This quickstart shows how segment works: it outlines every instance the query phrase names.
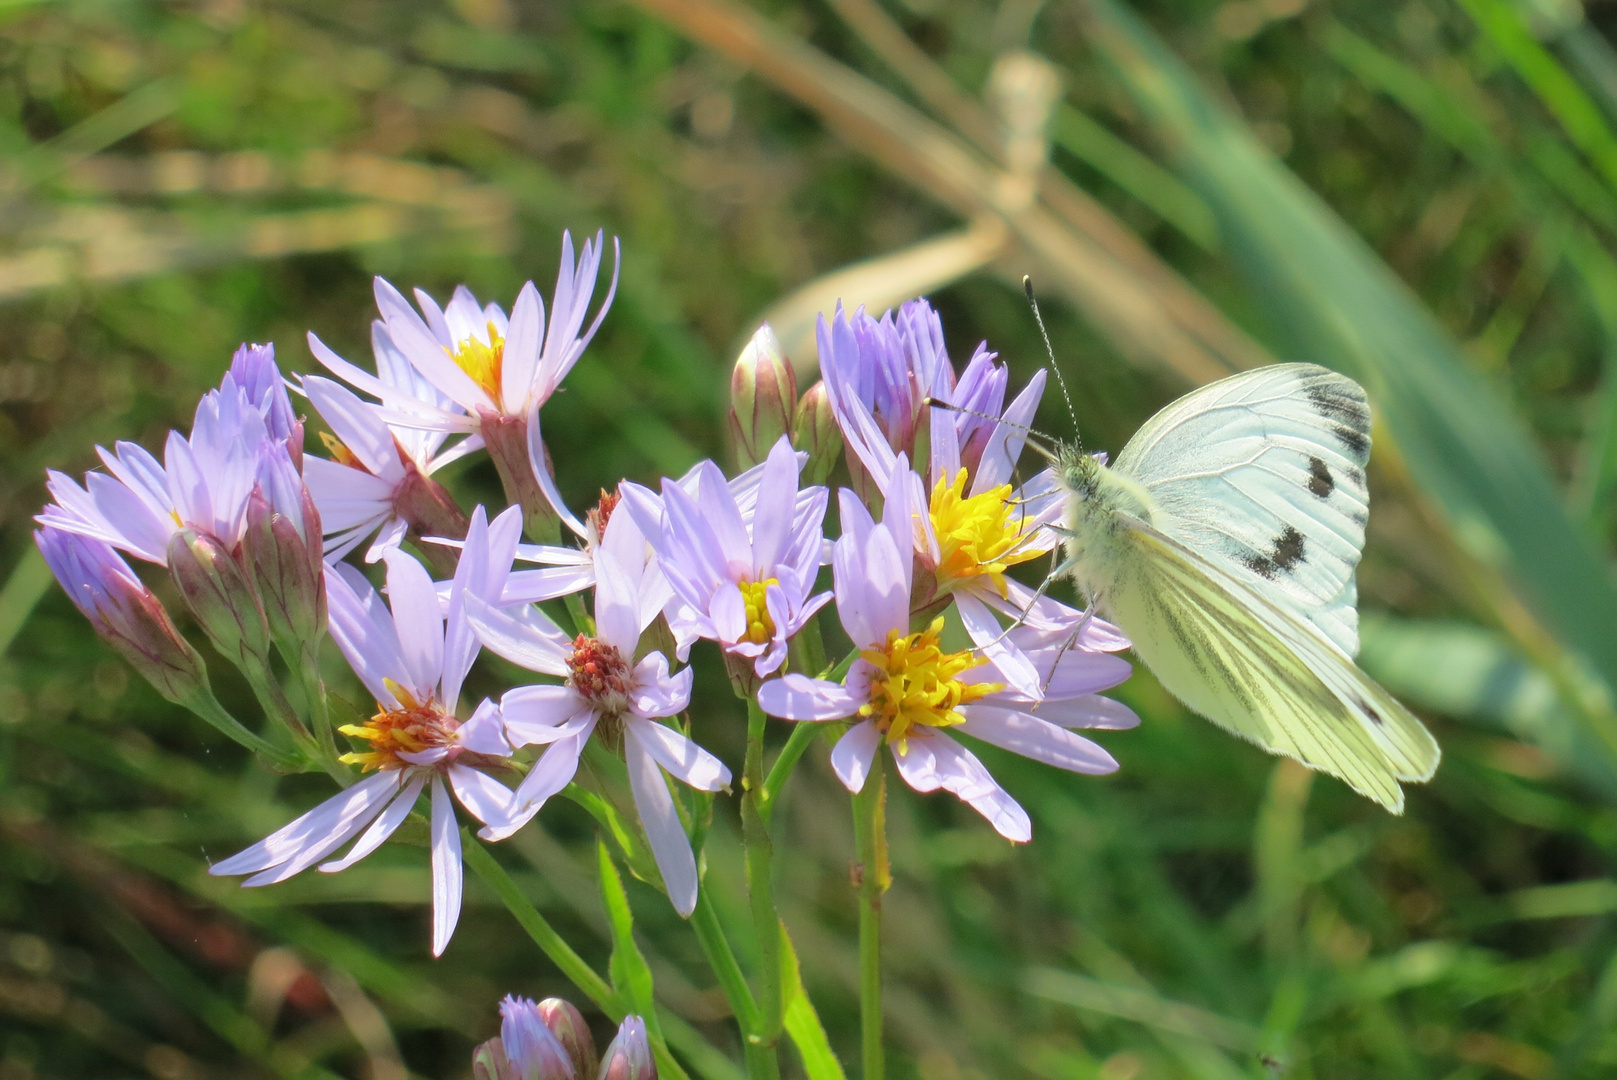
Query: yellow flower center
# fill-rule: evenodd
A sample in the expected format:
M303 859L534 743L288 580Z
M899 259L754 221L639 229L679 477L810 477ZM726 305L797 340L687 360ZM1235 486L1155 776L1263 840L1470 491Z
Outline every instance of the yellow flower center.
M738 583L745 604L746 620L746 630L743 639L756 644L764 644L771 640L776 630L775 624L768 610L766 602L766 592L769 585L778 584L778 578L770 578L762 581Z
M360 765L363 771L410 768L410 763L399 757L399 753L416 753L449 742L459 724L456 719L443 713L430 699L424 703L417 702L411 693L389 678L384 682L402 707L391 709L377 703L378 712L363 725L348 724L337 729L342 733L370 744L370 750L343 754L339 759L343 763Z
M930 503L931 522L940 548L940 560L935 572L940 591L953 582L978 576L988 576L1000 596L1008 595L1004 574L1010 566L1036 558L1040 553L1025 543L1029 539L1008 483L971 496L964 495L969 475L963 468L955 476L952 483L941 477L933 488Z
M900 636L898 629L890 630L884 647L862 649L859 655L876 669L871 678L869 700L859 708L859 716L873 719L890 744L897 743L902 753L913 726L944 727L963 723L965 718L957 708L1005 688L999 683L964 683L957 676L983 662L969 650L947 653L940 648L943 620L940 616L924 631Z
M492 321L487 324L489 342L485 343L473 335L459 342L450 354L454 362L493 399L498 401L500 397L504 339Z

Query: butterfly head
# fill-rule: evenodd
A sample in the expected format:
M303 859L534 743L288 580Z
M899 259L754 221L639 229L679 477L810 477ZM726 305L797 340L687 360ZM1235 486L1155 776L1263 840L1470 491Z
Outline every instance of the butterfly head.
M1100 482L1101 464L1096 458L1087 453L1076 443L1062 442L1057 445L1055 456L1056 472L1063 486L1077 498L1086 500L1096 495Z

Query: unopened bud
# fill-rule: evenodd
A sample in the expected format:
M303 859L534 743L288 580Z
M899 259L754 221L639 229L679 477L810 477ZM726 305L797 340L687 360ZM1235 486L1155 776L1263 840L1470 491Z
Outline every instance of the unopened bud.
M809 485L825 484L843 450L843 436L837 424L825 384L820 380L809 388L798 403L793 422L792 437L794 448L808 453L809 457L802 474L802 483Z
M502 1041L498 1036L479 1045L474 1051L472 1061L472 1072L473 1080L517 1080L516 1075L511 1067L504 1051Z
M617 1034L604 1053L598 1080L656 1080L657 1070L648 1040L644 1021L640 1016L630 1015L624 1019Z
M248 502L244 551L248 569L263 606L270 630L289 662L303 654L306 645L318 639L325 629L325 599L319 516L310 492L291 464L290 455L277 448L261 464L258 481Z
M257 345L243 343L234 355L228 376L246 395L263 416L270 435L278 441L286 442L294 436L294 427L301 427L293 411L286 387L274 358L274 344ZM296 454L301 455L302 430L296 430Z
M103 541L48 527L35 533L36 544L62 587L101 637L114 647L165 699L187 706L209 692L205 662L182 636L155 595L140 582L118 553Z
M771 328L764 323L740 354L732 371L730 422L740 466L744 470L762 461L776 441L790 430L797 394L795 374Z
M547 1024L538 1007L531 999L508 996L502 1001L500 1008L502 1019L500 1039L512 1080L580 1080L572 1055Z
M541 1018L567 1051L579 1080L591 1080L595 1077L599 1061L593 1037L580 1011L569 1002L560 998L547 998L538 1003L537 1010Z
M269 644L266 617L243 570L216 539L186 528L175 533L168 546L168 564L172 577L201 629L218 651L245 672L256 674L267 668Z

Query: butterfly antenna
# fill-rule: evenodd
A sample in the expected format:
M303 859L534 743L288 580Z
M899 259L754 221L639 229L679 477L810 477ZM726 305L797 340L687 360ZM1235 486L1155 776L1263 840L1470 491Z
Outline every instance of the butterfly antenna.
M1081 452L1082 441L1075 409L1063 374L1056 360L1048 333L1039 308L1030 275L1024 275L1023 284L1025 293L1043 341L1050 364L1060 387L1073 427L1075 440Z
M1052 447L1040 443L1053 444L1057 441L1046 433L1038 431L1026 425L1010 423L994 415L957 405L929 395L922 399L922 406L954 411L979 418L997 425L1001 424L1024 432L1027 444L1040 454L1050 460L1056 460Z

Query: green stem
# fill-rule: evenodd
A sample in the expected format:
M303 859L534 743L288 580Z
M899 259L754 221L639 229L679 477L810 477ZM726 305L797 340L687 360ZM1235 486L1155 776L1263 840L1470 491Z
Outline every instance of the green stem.
M294 771L301 767L302 763L298 757L269 743L253 732L231 715L208 689L204 688L200 692L184 702L189 710L228 737L255 753L263 756L278 768Z
M507 873L469 830L462 828L463 859L494 892L545 955L593 1002L616 1021L626 1014L624 1004L608 983L599 975L567 944L520 890Z
M301 661L295 666L311 715L315 756L325 771L346 788L354 779L352 772L339 761L325 687L318 670L318 644L311 644L305 648Z
M461 834L463 860L496 895L531 938L568 979L614 1022L620 1022L629 1013L624 1002L605 980L564 941L471 831L463 827ZM671 1054L664 1039L647 1032L660 1073L671 1080L690 1080L689 1075Z
M774 1046L748 1041L743 1048L749 1080L776 1080L780 1076L778 1055Z
M872 772L860 793L854 796L854 817L858 858L860 995L863 1074L864 1080L883 1080L885 1063L882 1036L880 931L882 895L886 888L888 873L886 854L884 808L885 783L882 757L878 752L873 762Z
M759 791L758 812L765 825L770 821L777 801L785 784L790 777L800 759L814 739L823 733L824 724L812 721L796 723L786 745L781 750L770 769Z
M774 808L783 788L802 756L814 739L826 730L825 725L817 722L800 722L795 725L786 745L777 757L759 789L758 813L765 825L770 821ZM819 677L837 681L844 677L858 655L858 650L848 653L832 670L821 672ZM749 699L749 725L751 721L751 711L756 705L755 699ZM823 664L823 648L818 661Z
M759 997L761 1024L757 1033L765 1046L772 1048L779 1038L783 1022L783 997L781 981L780 919L773 900L772 885L772 844L760 805L760 798L764 794L763 741L768 719L754 696L747 699L748 735L743 781L742 815L749 900L759 947L761 987Z
M750 989L719 923L706 887L699 892L698 904L691 917L690 923L709 965L720 985L742 1031L744 1044L751 1044L751 1037L759 1028L758 1009Z

